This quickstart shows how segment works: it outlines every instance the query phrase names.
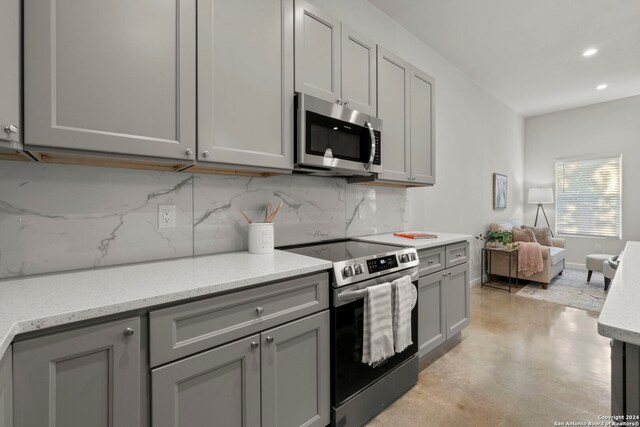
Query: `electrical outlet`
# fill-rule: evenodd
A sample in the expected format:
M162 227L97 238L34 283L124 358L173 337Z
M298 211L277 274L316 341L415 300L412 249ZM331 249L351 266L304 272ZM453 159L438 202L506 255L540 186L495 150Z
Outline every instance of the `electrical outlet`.
M158 228L175 228L176 212L176 205L160 204L158 206Z
M602 251L602 245L600 244L595 244L594 252L595 251L597 253L601 253Z

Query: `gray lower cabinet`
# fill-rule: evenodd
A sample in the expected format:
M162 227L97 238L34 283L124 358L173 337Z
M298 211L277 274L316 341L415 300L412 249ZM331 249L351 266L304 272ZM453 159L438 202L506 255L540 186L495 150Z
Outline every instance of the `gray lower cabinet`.
M470 323L470 284L468 255L468 242L460 243L418 251L420 262L420 277L418 282L419 302L419 312L418 316L419 326L418 332L419 356L424 356L460 332ZM445 265L454 265L444 270ZM457 254L464 254L463 258Z
M448 269L445 286L446 298L446 315L447 337L449 338L456 334L468 325L470 320L469 269L469 264L468 263Z
M293 104L294 100L293 51L293 0L201 0L198 4L198 161L291 170L293 166Z
M261 417L260 386L260 335L253 335L226 345L189 357L153 370L152 375L152 426L157 427L192 427L208 425L231 426L259 426Z
M142 334L139 317L58 333L18 342L13 344L14 394L14 427L52 426L79 427L87 426L98 427L138 427L146 424L143 414L146 403L142 403L141 340Z
M433 350L441 344L446 341L447 335L445 301L445 280L446 276L441 273L435 273L419 278L418 283L419 325L418 329L419 355L421 357Z
M21 0L3 0L0 6L0 27L2 31L2 37L0 37L0 51L3 55L0 64L0 149L17 149L21 148L20 127L20 109L21 105L20 92L21 73L20 66L21 61L20 42Z
M137 1L115 0L39 0L24 2L24 142L26 147L33 150L68 149L190 160L195 159L196 139L196 0Z
M10 346L6 351L4 356L0 360L0 427L13 427L13 406L12 399L13 395L12 376L12 350Z
M193 427L205 425L236 426L326 426L329 422L330 397L329 392L329 312L325 310L314 315L283 325L154 369L152 375L152 422L154 427Z
M330 370L329 312L325 311L261 333L262 363L262 427L281 427L292 426L325 427L330 421L330 393L329 388Z
M616 340L611 340L611 415L639 416L640 412L640 346ZM630 417L629 421L634 420Z

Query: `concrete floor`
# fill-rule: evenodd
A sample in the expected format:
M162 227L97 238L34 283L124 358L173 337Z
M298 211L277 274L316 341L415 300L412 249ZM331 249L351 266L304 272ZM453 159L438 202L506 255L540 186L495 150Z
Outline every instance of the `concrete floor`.
M555 421L598 421L598 415L610 415L610 353L609 340L597 334L597 314L546 302L528 299L478 285L471 288L471 324L462 333L461 337L450 345L450 349L424 361L417 385L368 424L372 427L387 426L553 426Z

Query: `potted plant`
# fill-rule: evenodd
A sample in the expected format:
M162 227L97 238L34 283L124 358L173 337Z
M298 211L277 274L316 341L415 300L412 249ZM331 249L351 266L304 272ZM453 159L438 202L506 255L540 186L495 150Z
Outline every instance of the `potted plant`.
M513 234L509 231L490 231L488 237L487 247L498 248L506 248L515 244L513 241Z

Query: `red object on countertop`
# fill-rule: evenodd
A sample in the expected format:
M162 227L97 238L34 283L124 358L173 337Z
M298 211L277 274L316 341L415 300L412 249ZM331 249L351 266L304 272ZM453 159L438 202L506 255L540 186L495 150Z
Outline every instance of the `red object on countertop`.
M412 239L431 239L438 238L438 236L434 234L432 234L421 232L412 232L408 233L394 233L395 236Z

